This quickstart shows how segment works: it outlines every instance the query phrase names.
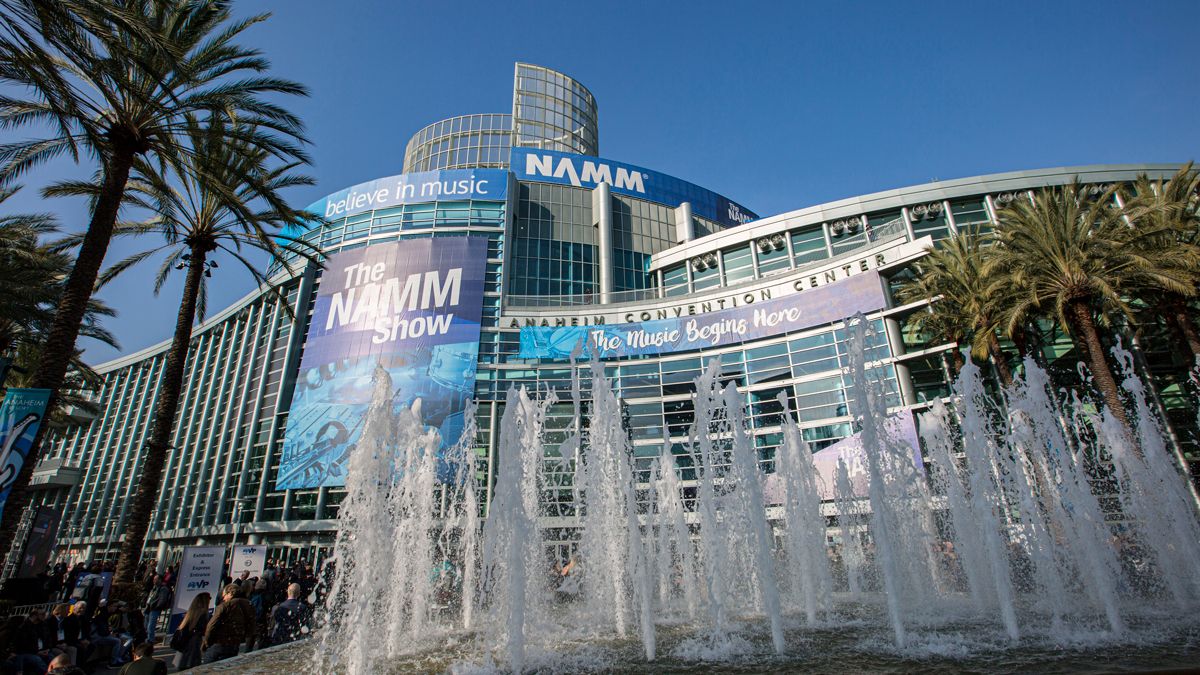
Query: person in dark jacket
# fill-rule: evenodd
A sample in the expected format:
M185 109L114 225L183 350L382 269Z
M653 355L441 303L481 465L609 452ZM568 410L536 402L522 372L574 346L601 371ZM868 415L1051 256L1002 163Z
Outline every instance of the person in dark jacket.
M70 605L64 604L56 604L46 621L47 633L55 651L66 655L70 664L77 664L79 639L79 618L70 616Z
M90 633L89 637L92 647L89 657L89 661L98 659L106 655L109 667L119 667L122 662L121 657L122 647L120 639L114 636L109 620L113 616L106 605L101 605L93 617L89 626Z
M133 649L133 660L121 669L119 675L167 675L168 670L165 663L153 658L154 646L149 643L142 643Z
M254 610L256 619L256 629L251 649L261 649L269 645L270 615L270 594L269 585L266 579L260 578L255 583L249 597L249 601Z
M69 606L69 614L60 620L60 628L63 633L63 640L69 646L76 647L79 651L75 663L79 664L79 656L86 652L90 646L90 630L84 620L87 609L84 601Z
M296 640L302 635L310 613L309 606L301 599L303 591L302 585L293 582L287 589L288 599L277 605L272 611L272 621L271 644L281 644Z
M45 671L47 667L46 659L39 652L41 648L36 629L26 617L10 616L0 631L0 663L19 673L23 673L27 670L35 670L40 673Z
M201 592L193 598L188 610L169 642L170 646L179 653L176 663L179 671L186 670L201 664L203 633L209 617L210 594L206 592Z
M216 609L205 630L203 647L204 651L203 663L207 664L237 655L241 645L253 636L255 631L255 618L253 608L247 599L243 596L241 586L230 583L224 589L222 595L223 601Z
M156 630L159 619L163 612L169 612L173 602L173 590L167 584L162 576L154 575L152 588L148 594L145 606L145 629L148 642L154 642L156 638Z

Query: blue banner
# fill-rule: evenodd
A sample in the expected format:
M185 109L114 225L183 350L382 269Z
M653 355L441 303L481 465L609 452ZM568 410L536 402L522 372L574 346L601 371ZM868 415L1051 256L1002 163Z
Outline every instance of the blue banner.
M594 345L601 358L670 353L723 346L795 331L838 321L857 312L867 313L886 307L882 281L876 271L861 273L839 281L780 298L699 315L615 325L544 327L523 327L520 332L520 357L534 359L568 359L577 345L582 345L582 354L589 357Z
M384 367L392 378L393 404L398 411L420 399L422 421L440 432L442 451L458 443L464 427L464 412L473 394L478 354L487 239L482 237L450 237L400 241L339 253L329 258L321 279L292 400L277 477L277 490L344 485L349 456L361 433L372 394L372 376L378 364ZM440 479L448 479L450 467L440 466Z
M417 172L390 176L359 184L331 194L308 206L307 210L331 221L364 212L406 204L445 201L483 200L504 202L507 198L508 172L502 169L470 169ZM292 228L284 231L287 236L296 237L302 233L302 229Z
M519 180L552 183L591 188L602 182L610 183L612 192L676 207L683 202L690 202L694 215L708 219L726 227L733 227L758 218L756 214L742 206L716 193L681 179L633 165L595 157L533 148L513 147L510 156L510 168Z
M0 511L1 511L17 475L21 469L44 417L51 392L47 389L32 389L8 388L0 409Z

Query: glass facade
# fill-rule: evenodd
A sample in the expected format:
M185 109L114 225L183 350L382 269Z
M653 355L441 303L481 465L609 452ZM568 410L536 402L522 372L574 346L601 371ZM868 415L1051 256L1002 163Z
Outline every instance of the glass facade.
M518 295L541 296L574 296L593 299L599 292L599 264L597 232L593 223L591 190L548 184L522 184L518 187L517 206L512 240L514 265L510 277L509 292Z
M649 274L649 265L652 255L670 248L674 243L675 230L674 209L658 204L619 195L612 195L613 273L615 291L630 291L648 289L654 285L656 276Z

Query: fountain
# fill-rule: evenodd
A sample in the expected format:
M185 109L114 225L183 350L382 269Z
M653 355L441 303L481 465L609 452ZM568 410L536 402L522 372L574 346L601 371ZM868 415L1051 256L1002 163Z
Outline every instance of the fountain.
M1189 491L1127 353L1117 348L1133 429L1074 393L1055 392L1044 370L1027 358L1014 385L999 391L973 363L963 367L949 404L935 403L919 417L921 449L891 425L881 374L884 364L868 362L869 321L847 320L851 346L848 385L857 436L820 469L785 396L780 396L782 444L765 464L748 429L743 395L724 381L716 358L696 381L693 422L687 443L665 437L660 453L640 468L622 420L621 401L598 360L573 370L572 423L561 446L549 447L544 429L555 395L518 389L508 392L499 434L494 492L485 514L470 429L459 447L439 459L437 435L420 424L420 402L395 410L388 373L379 370L363 437L351 460L324 626L312 641L244 664L245 672L311 668L321 672L665 671L735 668L758 671L959 669L1020 671L1192 665L1198 654L1195 611L1200 605L1200 523ZM567 576L546 556L544 522L565 520L579 536ZM573 513L549 514L542 498L550 465L572 476ZM456 479L441 485L447 466Z

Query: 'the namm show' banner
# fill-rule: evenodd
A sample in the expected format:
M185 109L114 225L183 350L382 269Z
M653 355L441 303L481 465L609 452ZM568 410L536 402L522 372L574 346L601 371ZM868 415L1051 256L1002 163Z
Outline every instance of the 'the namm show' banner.
M379 364L392 376L393 404L398 411L420 399L422 420L441 433L442 451L458 442L464 427L464 411L474 389L478 353L486 248L486 237L446 237L375 245L330 256L323 273L292 400L277 479L277 489L343 486L349 455L358 441L372 394L372 375Z
M881 279L876 271L858 274L814 289L759 303L704 314L617 325L542 327L522 327L520 334L520 358L568 359L577 345L583 345L583 354L590 355L591 345L597 345L601 358L668 353L723 346L834 322L856 313L874 311L886 306Z

